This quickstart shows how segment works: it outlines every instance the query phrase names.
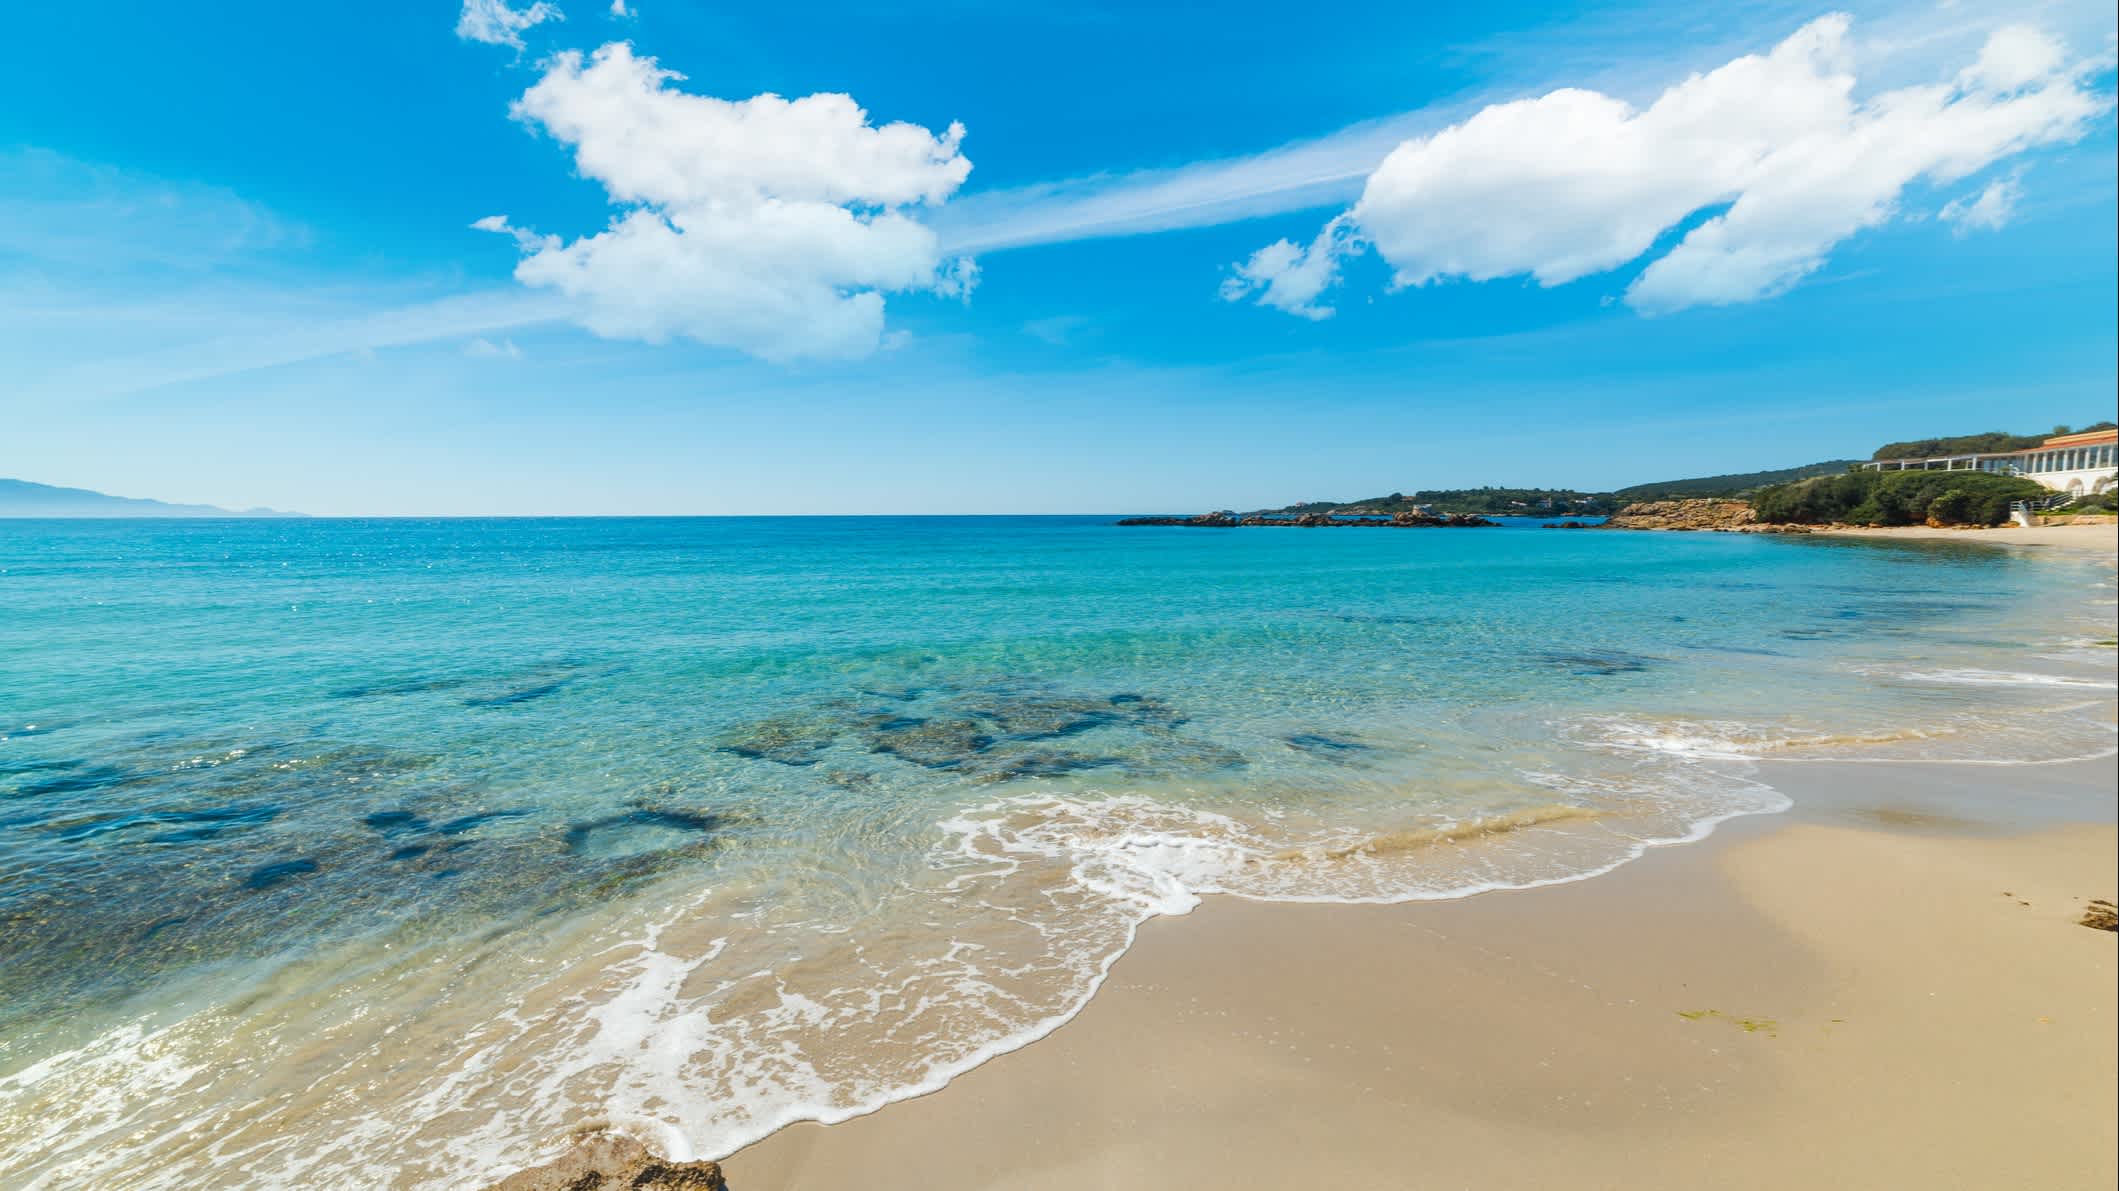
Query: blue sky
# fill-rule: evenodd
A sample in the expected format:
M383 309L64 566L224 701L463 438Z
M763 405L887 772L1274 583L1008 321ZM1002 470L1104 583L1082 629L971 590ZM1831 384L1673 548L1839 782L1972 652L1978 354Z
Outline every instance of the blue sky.
M681 0L562 3L563 20L509 0L347 8L275 4L19 6L4 18L21 58L0 86L0 475L166 499L335 513L724 513L1129 511L1237 507L1481 483L1593 488L1862 454L1886 439L2110 418L2117 384L2112 12L2106 4L1797 7L1348 6L1326 13L1273 6L704 5Z

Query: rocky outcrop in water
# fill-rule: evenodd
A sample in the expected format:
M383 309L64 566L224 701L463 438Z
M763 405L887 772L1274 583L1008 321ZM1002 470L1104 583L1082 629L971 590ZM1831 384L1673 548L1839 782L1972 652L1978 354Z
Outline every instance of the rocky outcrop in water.
M1776 533L1809 533L1808 526L1762 523L1748 502L1728 499L1695 498L1644 502L1628 505L1606 521L1603 527L1619 529Z
M872 779L857 772L859 754L937 771L956 773L977 782L1002 782L1113 767L1138 776L1243 765L1242 755L1178 734L1187 717L1162 699L1138 692L1085 693L1006 679L973 686L938 684L894 690L867 690L806 708L789 708L741 727L721 739L721 752L797 768L834 760L824 779L845 789Z
M1306 513L1291 517L1260 514L1239 515L1223 511L1191 517L1143 517L1120 519L1119 526L1172 526L1222 528L1245 527L1299 527L1461 528L1494 526L1499 523L1475 514L1399 512L1391 515L1344 515L1318 512Z
M727 1184L718 1163L710 1161L673 1162L654 1157L641 1143L629 1137L611 1133L594 1133L580 1140L574 1148L552 1163L521 1171L492 1186L488 1191L727 1191Z

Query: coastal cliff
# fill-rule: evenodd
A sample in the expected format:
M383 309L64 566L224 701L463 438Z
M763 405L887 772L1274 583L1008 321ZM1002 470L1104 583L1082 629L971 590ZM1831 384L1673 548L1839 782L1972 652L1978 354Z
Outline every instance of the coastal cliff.
M1808 533L1808 526L1761 523L1751 504L1744 500L1694 498L1641 502L1627 505L1604 523L1604 527L1620 529L1780 533Z

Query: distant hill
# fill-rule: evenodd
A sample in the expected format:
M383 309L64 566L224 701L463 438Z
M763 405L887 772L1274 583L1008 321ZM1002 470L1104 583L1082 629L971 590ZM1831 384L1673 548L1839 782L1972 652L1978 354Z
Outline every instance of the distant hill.
M2001 453L2023 450L2039 446L2047 437L2113 428L2115 423L2106 421L2072 430L2065 426L2056 426L2049 434L2016 435L1998 431L1977 434L1889 443L1878 448L1871 458L1879 460L1934 458L1960 454Z
M100 517L123 518L285 517L302 515L266 509L254 509L237 512L209 505L175 504L151 499L120 497L85 489L59 487L15 479L0 478L0 517L21 518L69 518Z
M1396 514L1402 512L1463 513L1467 514L1544 516L1562 514L1598 515L1614 511L1608 494L1561 490L1501 488L1489 487L1458 490L1429 490L1392 494L1342 504L1330 502L1307 502L1280 509L1257 511L1262 515L1292 517L1316 512L1345 516Z
M1856 460L1832 460L1792 468L1646 483L1617 490L1611 495L1620 505L1643 501L1695 497L1733 497L1760 488L1818 476L1844 473L1857 464Z

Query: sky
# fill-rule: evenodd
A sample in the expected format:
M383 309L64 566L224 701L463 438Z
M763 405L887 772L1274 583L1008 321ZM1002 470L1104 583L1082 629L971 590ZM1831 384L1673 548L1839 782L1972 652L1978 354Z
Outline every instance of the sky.
M2110 3L1490 5L1356 4L1321 11L1249 4L733 5L677 0L427 0L360 7L229 2L14 6L0 21L22 53L0 79L0 476L185 502L351 515L1181 512L1486 484L1590 489L1863 456L1886 440L2001 429L2028 433L2112 417L2119 380L2119 161Z

